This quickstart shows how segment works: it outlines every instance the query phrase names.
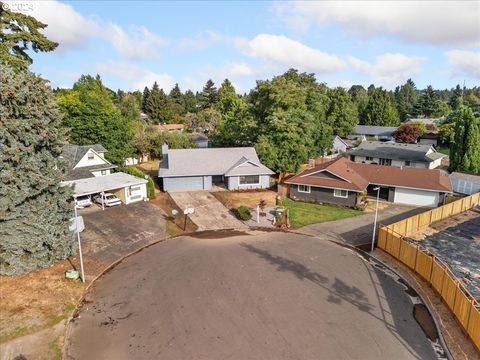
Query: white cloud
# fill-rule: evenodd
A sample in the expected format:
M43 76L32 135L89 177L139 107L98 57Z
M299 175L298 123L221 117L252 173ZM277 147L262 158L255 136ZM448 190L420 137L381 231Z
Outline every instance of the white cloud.
M33 3L32 9L25 8L22 12L28 15L32 15L40 21L48 25L43 32L48 38L59 43L59 48L55 51L60 53L85 47L91 39L102 39L110 43L119 54L128 59L140 59L155 58L159 56L159 49L165 45L166 41L154 34L144 27L131 26L127 31L115 23L105 23L95 17L86 17L79 13L70 5L53 0L47 1L38 1ZM14 1L8 2L14 4Z
M321 73L333 72L343 70L347 67L345 62L338 57L307 46L299 42L282 35L259 34L251 40L240 38L236 40L236 44L239 50L245 54L252 57L259 58L284 66L296 68L302 71Z
M446 52L445 55L450 66L451 70L451 75L454 76L464 75L478 79L480 79L480 51L451 50Z
M190 38L184 38L179 41L177 45L179 49L184 50L203 50L208 48L214 45L219 43L228 42L227 38L216 32L212 31L207 31L204 33L202 33Z
M299 31L305 31L311 25L324 26L335 23L340 24L347 30L363 36L378 35L394 35L409 41L436 44L458 44L478 46L480 42L480 2L476 1L314 1L277 2L273 11L292 28Z
M164 73L160 74L131 63L123 62L110 61L102 64L97 64L96 69L97 72L108 74L125 81L129 84L129 90L143 90L145 86L151 87L155 81L158 83L159 87L164 89L167 92L171 90L175 84L175 80L168 74Z
M383 83L390 84L397 84L403 82L412 77L420 72L424 58L415 56L408 56L397 53L386 53L377 57L373 64L349 55L348 59L353 68L357 69L358 71L371 77Z

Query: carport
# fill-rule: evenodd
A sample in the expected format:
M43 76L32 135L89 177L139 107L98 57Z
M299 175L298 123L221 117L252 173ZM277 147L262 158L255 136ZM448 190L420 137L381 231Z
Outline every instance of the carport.
M146 188L147 180L136 177L122 172L112 174L103 176L93 177L70 181L62 182L62 185L74 185L74 197L96 194L106 192L111 192L121 200L125 204L127 204L139 201L143 201L147 199L147 193Z

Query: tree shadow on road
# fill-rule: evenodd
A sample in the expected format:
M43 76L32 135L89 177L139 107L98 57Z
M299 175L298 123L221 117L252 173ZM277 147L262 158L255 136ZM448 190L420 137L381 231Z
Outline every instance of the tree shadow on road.
M340 304L344 301L348 302L356 307L361 311L370 312L373 308L363 292L358 288L354 286L350 286L340 279L336 278L331 283L328 278L317 272L311 270L303 264L277 255L273 255L267 251L246 243L239 244L249 251L254 253L261 258L276 266L278 271L291 273L301 280L308 280L328 291L327 301L336 304Z

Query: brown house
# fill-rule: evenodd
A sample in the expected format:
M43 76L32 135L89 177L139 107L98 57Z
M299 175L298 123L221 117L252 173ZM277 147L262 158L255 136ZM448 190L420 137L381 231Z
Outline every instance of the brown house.
M431 169L396 167L356 163L343 157L306 170L299 174L289 179L285 183L290 185L290 198L296 200L334 204L353 207L361 201L360 193L366 192L371 195L376 195L377 191L372 189L380 186L380 197L391 202L414 205L434 207L444 203L444 194L452 192L452 188L449 177L442 174L441 170Z

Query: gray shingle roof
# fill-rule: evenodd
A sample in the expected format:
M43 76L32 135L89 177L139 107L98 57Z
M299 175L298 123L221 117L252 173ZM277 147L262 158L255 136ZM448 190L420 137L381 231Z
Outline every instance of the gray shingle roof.
M360 125L356 125L354 131L355 135L377 136L393 136L393 132L394 132L399 128L397 127L390 127L378 126Z
M228 172L237 175L269 175L274 173L271 170L261 164L254 147L237 147L235 148L221 148L187 149L168 149L168 169L166 166L165 156L160 165L159 172L159 177L194 176L224 175ZM237 171L236 167L246 161L251 161L259 166L243 167L243 169ZM243 170L244 174L240 174Z
M444 157L445 155L438 153L434 153L427 155L427 152L431 149L432 145L418 144L392 143L386 143L374 141L364 141L356 148L350 150L349 154L353 155L374 157L377 158L382 158L405 161L406 160L412 161L429 162L436 160L436 159Z
M116 166L108 163L106 164L95 165L86 167L82 167L75 169L74 168L90 149L92 149L98 153L104 153L108 151L102 146L98 144L88 145L84 145L64 144L62 152L61 157L67 161L67 173L64 180L66 181L77 180L77 179L93 177L94 176L90 171L96 171L115 168Z
M450 176L452 178L456 179L469 181L480 184L480 174L478 175L462 173L457 172L453 172Z
M75 167L75 166L83 157L87 153L89 149L92 149L98 153L104 153L108 151L100 144L87 145L83 145L65 144L63 147L62 154L61 156L71 164L71 168Z

